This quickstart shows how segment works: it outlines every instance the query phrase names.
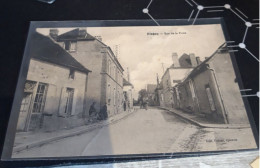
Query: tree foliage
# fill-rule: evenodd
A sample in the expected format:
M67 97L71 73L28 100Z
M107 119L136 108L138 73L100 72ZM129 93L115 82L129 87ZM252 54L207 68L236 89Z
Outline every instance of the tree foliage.
M146 97L148 96L148 94L146 90L147 89L142 89L138 92L139 94L139 100L141 100Z

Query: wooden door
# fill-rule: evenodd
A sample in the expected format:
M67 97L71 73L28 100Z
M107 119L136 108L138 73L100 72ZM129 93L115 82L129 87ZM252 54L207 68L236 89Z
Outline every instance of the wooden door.
M18 118L17 130L22 131L24 131L26 128L28 120L29 111L31 103L32 97L32 93L30 92L24 92L23 97L20 108L19 119Z

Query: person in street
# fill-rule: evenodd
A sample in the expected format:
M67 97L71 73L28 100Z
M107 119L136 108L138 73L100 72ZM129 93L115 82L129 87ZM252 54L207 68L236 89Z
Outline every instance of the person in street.
M95 121L97 118L97 112L95 106L95 102L93 102L90 107L89 111L90 121L91 122Z
M102 108L101 111L101 115L100 116L102 120L104 120L108 118L107 109L107 104L105 103Z
M127 104L128 106L128 111L129 113L131 109L130 108L130 102L129 100Z
M124 101L123 108L124 106L124 111L126 111L126 101Z
M139 101L140 105L140 109L144 108L143 107L143 100L141 98Z
M146 111L148 108L148 98L146 96L143 101L143 109L144 107Z

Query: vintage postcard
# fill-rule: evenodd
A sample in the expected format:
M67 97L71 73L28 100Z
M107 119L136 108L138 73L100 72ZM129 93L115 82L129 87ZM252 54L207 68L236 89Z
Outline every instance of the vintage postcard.
M49 22L40 22L40 27L34 21L34 28L30 30L24 57L28 59L27 68L21 68L25 76L21 83L22 89L16 91L20 93L12 113L17 114L13 140L11 147L11 158L39 158L62 157L95 156L114 156L144 154L238 150L249 149L256 149L257 146L248 116L248 110L241 95L237 73L234 67L234 62L223 31L222 23L192 25L156 26L93 26L74 24L72 20L69 25Z

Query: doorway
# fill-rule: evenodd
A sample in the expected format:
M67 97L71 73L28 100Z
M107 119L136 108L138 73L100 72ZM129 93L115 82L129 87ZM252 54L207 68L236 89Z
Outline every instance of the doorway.
M17 130L21 131L25 131L27 127L27 125L29 113L30 105L31 107L32 93L30 92L24 92L23 95L22 101L21 103L19 117L18 121Z

